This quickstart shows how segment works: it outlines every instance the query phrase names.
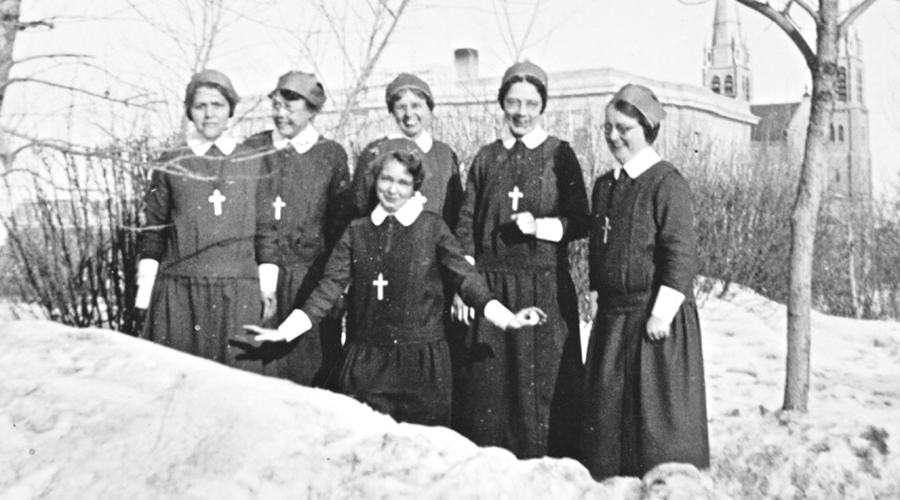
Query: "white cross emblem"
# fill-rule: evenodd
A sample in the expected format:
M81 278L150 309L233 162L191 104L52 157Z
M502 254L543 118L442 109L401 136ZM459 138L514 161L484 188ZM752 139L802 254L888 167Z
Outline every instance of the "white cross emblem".
M523 198L524 194L519 190L518 186L515 186L513 191L509 192L508 195L512 200L512 209L514 212L518 210L518 205L519 199Z
M226 199L220 192L218 189L215 189L212 195L207 200L214 205L214 215L219 216L222 212L222 204Z
M275 209L275 220L280 220L281 216L281 209L286 206L279 194L275 200L272 204Z
M377 300L383 300L384 287L388 284L388 281L384 280L382 273L378 273L378 280L373 281L373 286L377 287Z
M600 227L603 231L603 243L605 244L607 243L608 231L611 230L611 226L610 226L608 217L603 218L605 219L604 226Z

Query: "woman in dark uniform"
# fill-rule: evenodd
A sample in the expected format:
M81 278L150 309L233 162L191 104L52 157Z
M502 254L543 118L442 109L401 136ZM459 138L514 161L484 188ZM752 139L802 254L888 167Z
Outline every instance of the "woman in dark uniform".
M666 113L654 94L645 87L628 84L615 95L606 108L604 131L608 145L619 166L598 179L593 190L590 248L590 287L598 308L587 352L583 461L596 479L622 475L641 477L654 466L666 462L688 462L702 469L710 466L703 363L699 323L693 295L693 282L697 269L697 244L688 183L673 165L660 159L652 147Z
M466 198L456 231L466 253L472 257L496 297L513 309L536 305L549 316L544 324L515 333L505 332L476 317L459 357L457 399L454 403L454 428L479 445L505 447L521 458L573 455L580 420L578 410L582 368L576 293L569 271L567 252L569 242L587 236L589 213L586 191L578 159L568 143L546 133L540 124L547 101L547 74L530 61L513 65L504 73L498 99L507 120L500 139L480 149L467 176ZM462 320L474 319L462 309L458 308Z
M379 203L368 217L357 219L349 227L333 251L321 283L306 301L295 304L297 308L276 331L248 326L248 331L259 334L257 340L269 343L282 343L302 335L325 316L347 286L351 284L348 302L348 342L337 389L400 421L429 425L448 425L450 421L452 372L442 316L444 301L442 274L452 277L454 289L499 328L511 330L539 323L544 315L538 308L527 308L514 315L491 297L485 282L467 261L450 230L438 215L424 210L421 201L412 196L422 185L425 173L420 149L408 139L391 139L383 144L372 168L377 172L376 191Z
M165 166L152 172L150 187L145 198L146 227L139 233L138 244L140 258L136 307L147 310L142 337L179 350L230 365L259 371L258 363L240 361L242 350L228 345L228 336L241 332L241 324L260 322L261 310L259 275L256 262L264 263L273 250L274 235L257 217L257 184L260 177L260 163L249 157L248 151L225 133L239 98L227 76L215 70L205 70L193 76L185 92L185 112L196 128L187 136L185 145L168 152L161 159Z
M312 123L326 100L323 86L314 75L293 70L281 76L270 96L274 129L251 136L244 144L261 155L265 176L259 187L263 198L264 214L277 231L278 241L277 252L272 258L276 265L265 266L261 275L263 288L267 290L268 303L277 305L271 325L280 324L291 312L296 300L304 300L318 283L331 250L353 216L349 174L346 151L338 143L320 135ZM251 350L252 354L262 359L265 374L285 378L306 386L325 386L338 361L341 348L341 318L332 316L323 321L312 333L294 342Z

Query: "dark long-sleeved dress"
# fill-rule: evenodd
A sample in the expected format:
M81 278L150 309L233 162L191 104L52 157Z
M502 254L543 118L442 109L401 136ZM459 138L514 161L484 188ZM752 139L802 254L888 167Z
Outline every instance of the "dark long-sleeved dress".
M709 453L703 364L699 323L693 295L693 280L697 271L696 236L693 225L690 189L686 181L670 163L660 161L632 180L623 172L616 181L611 172L597 179L592 197L592 227L590 243L590 285L598 294L598 310L588 348L586 364L585 421L583 462L597 479L618 475L639 477L658 464L671 461L691 463L702 469L709 466ZM661 285L677 290L686 296L672 323L669 337L655 342L648 339L646 325Z
M331 250L353 216L347 155L342 146L321 136L309 150L299 154L292 146L280 150L274 149L271 130L249 138L244 144L262 156L264 178L260 185L265 215L277 233L277 247L269 259L279 265L277 289L278 311L271 325L278 325L290 314L296 301L307 298L320 279ZM287 379L306 386L325 386L339 359L341 347L341 318L330 318L306 335L286 345L266 344L254 353L263 360L265 374Z
M140 257L157 260L160 265L141 337L195 355L252 371L260 371L259 363L242 359L242 350L228 344L228 336L241 333L243 324L258 324L261 316L259 283L257 264L267 262L266 257L273 249L274 236L258 215L257 185L261 175L259 162L249 157L248 149L238 146L229 157L196 156L187 146L169 152L160 159L166 167L152 172L150 187L145 197L146 227L139 233L138 246Z
M456 153L446 144L435 139L432 146L423 159L425 177L419 192L427 199L424 209L441 215L451 229L455 228L464 196L459 169L459 163ZM359 155L353 179L353 196L358 216L368 215L378 203L374 190L375 185L374 170L371 162L380 152L380 146L387 138L381 138L367 145Z
M442 311L445 301L442 273L451 277L453 285L467 303L481 311L492 298L485 282L465 259L459 244L439 216L429 212L422 212L412 224L404 226L390 216L377 227L369 217L353 221L333 251L321 282L306 302L297 304L314 323L324 317L349 283L346 353L338 385L339 390L400 421L429 425L448 425L450 421L452 374L448 345L445 336Z
M505 333L482 319L476 319L458 359L453 427L478 445L506 447L520 458L573 455L579 427L578 407L582 372L576 291L570 275L567 254L568 241L587 236L589 216L587 196L578 160L568 143L550 136L533 150L519 143L508 151L499 140L482 148L476 156L467 179L466 196L456 233L468 255L473 255L494 296L513 311L533 305L541 308L548 316L545 324ZM510 195L516 186L525 196L518 201L518 211L530 211L535 218L556 217L562 222L563 236L560 242L543 241L522 234L510 218L513 213Z

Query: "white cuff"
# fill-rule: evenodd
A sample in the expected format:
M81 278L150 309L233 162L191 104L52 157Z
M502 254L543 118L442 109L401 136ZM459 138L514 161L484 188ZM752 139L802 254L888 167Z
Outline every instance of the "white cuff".
M536 221L536 230L535 237L542 240L554 242L558 242L562 240L563 234L563 225L559 218L538 218Z
M505 330L510 322L516 316L497 300L492 300L485 305L484 313L484 317L494 325L501 329Z
M671 323L678 311L686 296L679 291L663 285L661 286L658 294L651 314L668 323Z
M154 259L142 259L139 261L136 280L137 290L134 307L138 309L148 309L150 302L153 288L158 271L159 263Z
M465 255L464 258L473 266L475 266L475 261L474 257L467 255Z
M279 270L277 264L267 263L259 264L259 274L260 290L263 292L275 292L277 288L277 283Z
M281 324L278 328L278 332L289 342L301 336L312 328L312 323L306 313L296 308Z

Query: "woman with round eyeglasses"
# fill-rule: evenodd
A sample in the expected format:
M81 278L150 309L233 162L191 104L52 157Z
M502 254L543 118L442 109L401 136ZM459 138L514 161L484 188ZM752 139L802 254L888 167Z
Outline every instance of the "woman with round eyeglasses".
M702 469L710 466L703 363L699 323L693 295L693 281L697 271L697 238L694 228L689 184L673 165L661 159L652 147L666 113L654 93L645 87L629 84L618 91L606 107L604 132L607 144L619 165L596 180L593 192L589 257L592 298L597 310L587 351L582 461L597 480L613 476L642 476L656 465L667 462L688 462Z
M239 99L228 77L219 71L205 70L194 75L187 86L184 101L186 114L195 127L187 135L185 145L166 152L161 159L162 168L154 169L145 199L145 225L138 237L139 264L136 309L147 309L142 338L200 357L258 372L262 369L258 362L242 359L243 350L229 344L229 336L240 333L242 324L261 322L262 307L258 265L272 264L267 258L274 249L274 233L257 216L260 212L256 195L262 168L250 151L227 134L228 122Z
M542 116L547 104L548 75L534 63L524 62L511 66L503 76L498 97L506 121L500 139L480 149L467 176L466 198L455 233L488 283L493 293L513 310L536 305L548 315L545 324L508 333L470 314L464 304L456 304L457 319L472 323L467 339L456 356L457 384L453 427L479 445L504 447L521 458L574 455L579 425L579 404L582 368L576 293L568 265L568 242L587 236L589 219L587 195L578 159L568 143L550 135L542 128Z

